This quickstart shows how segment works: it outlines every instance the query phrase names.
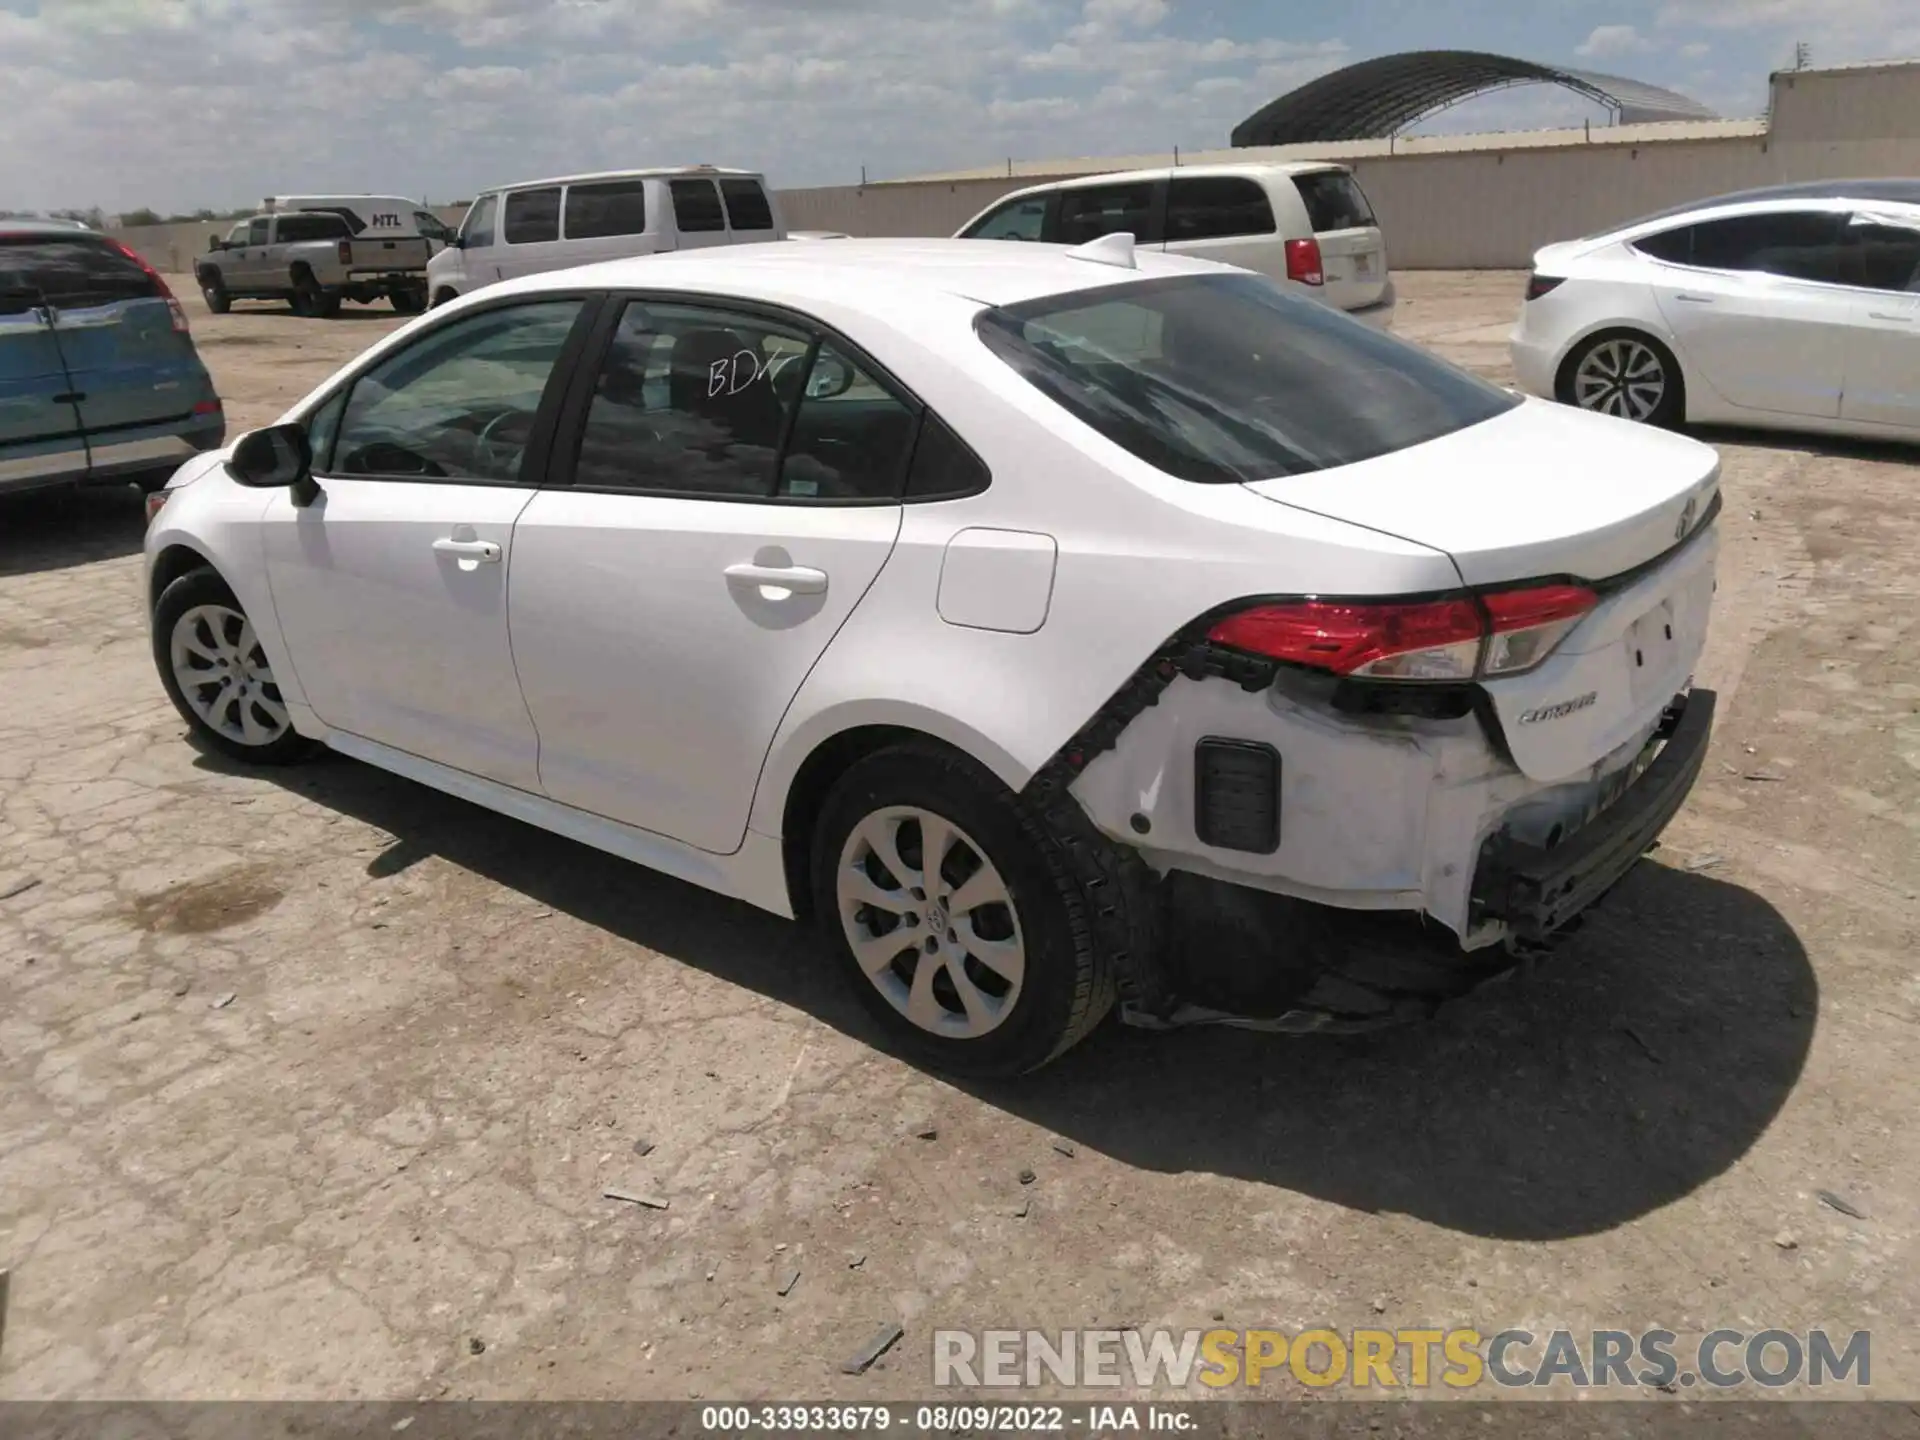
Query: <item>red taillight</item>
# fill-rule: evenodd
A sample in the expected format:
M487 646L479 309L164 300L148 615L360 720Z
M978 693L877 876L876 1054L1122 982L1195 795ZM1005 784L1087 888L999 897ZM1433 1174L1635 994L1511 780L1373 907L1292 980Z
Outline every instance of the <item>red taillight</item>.
M146 519L149 525L167 502L171 492L165 489L149 493L145 497L145 509Z
M1256 606L1222 619L1211 628L1208 638L1222 645L1343 676L1410 681L1458 681L1519 673L1538 665L1597 602L1594 592L1578 586L1552 585L1503 592L1483 597L1410 602L1300 601Z
M198 416L218 414L222 412L222 403L217 397L196 402L192 409L192 414Z
M1529 301L1537 299L1549 293L1563 283L1565 277L1545 276L1530 273L1525 293L1525 299Z
M157 298L162 298L167 302L173 330L180 333L188 333L189 325L185 312L160 273L143 257L122 242L109 239L107 243L138 266L154 285Z
M1296 239L1286 241L1284 248L1288 280L1314 286L1324 285L1324 271L1322 254L1316 239Z
M338 242L338 260L344 266L351 265L352 261L351 243L345 239Z

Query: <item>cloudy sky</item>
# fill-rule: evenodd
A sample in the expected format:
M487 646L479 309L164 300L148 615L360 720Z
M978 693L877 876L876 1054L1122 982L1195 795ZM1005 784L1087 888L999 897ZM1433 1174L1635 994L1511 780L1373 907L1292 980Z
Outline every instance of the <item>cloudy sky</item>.
M974 165L1005 156L1032 158L1219 146L1237 119L1310 76L1371 55L1428 46L1484 49L1622 73L1684 90L1726 115L1755 115L1765 106L1765 75L1808 39L1817 64L1920 53L1920 4L1912 0L1292 0L0 0L0 208L229 208L284 190L396 191L446 202L492 183L550 173L645 164L706 162L765 169L779 186L845 183ZM1462 130L1573 122L1593 112L1575 97L1536 87L1474 101L1427 128Z

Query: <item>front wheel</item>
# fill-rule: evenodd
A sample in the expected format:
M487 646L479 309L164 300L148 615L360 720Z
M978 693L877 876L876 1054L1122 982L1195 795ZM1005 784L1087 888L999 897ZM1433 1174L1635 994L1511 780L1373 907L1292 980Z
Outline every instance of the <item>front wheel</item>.
M199 568L167 585L155 607L152 631L154 652L163 687L197 739L208 747L230 758L257 764L288 764L305 757L313 744L295 731L268 661L249 619L232 593L212 568Z
M200 284L204 300L212 314L224 315L230 312L232 300L223 280L216 272L202 277Z
M1561 376L1560 399L1584 409L1655 426L1670 427L1679 423L1684 413L1683 383L1677 362L1666 347L1644 334L1616 332L1590 338L1567 361Z
M816 916L864 1006L901 1051L932 1068L978 1075L1010 1075L1037 1069L1085 1037L1111 1007L1132 921L1148 912L1118 853L1079 816L1037 809L959 754L916 743L876 753L852 766L830 793L815 832L811 866Z

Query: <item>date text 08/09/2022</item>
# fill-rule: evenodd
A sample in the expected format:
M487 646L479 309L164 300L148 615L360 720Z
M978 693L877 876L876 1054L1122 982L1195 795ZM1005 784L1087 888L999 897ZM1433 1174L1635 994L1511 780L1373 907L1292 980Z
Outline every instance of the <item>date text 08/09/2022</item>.
M894 1405L882 1404L814 1404L712 1405L701 1408L700 1429L703 1434L730 1435L852 1432L859 1431L945 1434L962 1433L1080 1433L1100 1435L1133 1431L1183 1434L1198 1427L1191 1407L1142 1403L1040 1404L960 1404Z

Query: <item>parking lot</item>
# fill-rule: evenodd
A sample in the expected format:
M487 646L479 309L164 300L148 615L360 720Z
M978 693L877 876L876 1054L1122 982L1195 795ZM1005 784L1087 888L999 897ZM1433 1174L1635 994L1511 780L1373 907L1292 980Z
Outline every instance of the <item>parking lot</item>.
M1719 730L1701 782L1661 848L1552 958L1415 1028L1352 1040L1106 1030L1022 1084L948 1084L884 1056L803 932L770 917L338 757L272 775L241 772L194 751L154 676L140 603L141 497L132 489L0 500L0 1267L12 1269L0 1397L896 1397L929 1391L934 1328L1354 1327L1871 1330L1874 1393L1920 1398L1915 1040L1920 1034L1920 497L1914 451L1720 432L1726 501L1716 625L1698 683L1720 691ZM237 431L266 421L398 320L384 306L313 321L267 306L211 317L187 277L172 277ZM1498 379L1522 276L1431 272L1402 275L1399 332ZM839 1367L893 1319L906 1337L858 1380Z

